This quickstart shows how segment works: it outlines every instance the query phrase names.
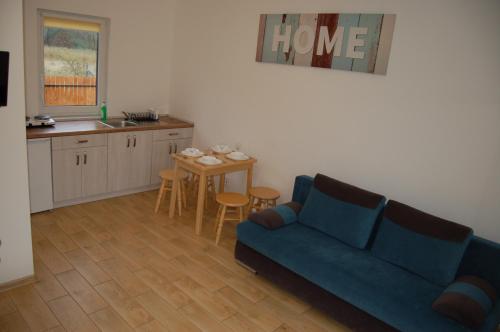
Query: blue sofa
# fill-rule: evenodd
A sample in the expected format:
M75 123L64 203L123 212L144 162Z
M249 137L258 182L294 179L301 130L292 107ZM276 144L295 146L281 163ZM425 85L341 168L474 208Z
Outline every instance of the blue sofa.
M500 302L496 303L480 328L473 330L433 310L432 305L450 282L460 275L473 275L486 279L500 295L500 245L467 233L467 227L457 230L461 241L449 242L432 239L429 248L423 241L418 251L422 237L402 230L382 216L387 214L384 197L367 194L367 200L358 202L372 207L355 210L353 206L341 201L329 202L313 188L314 178L299 175L294 182L293 201L304 205L300 220L275 229L269 229L253 222L245 221L237 226L236 259L262 275L299 296L353 329L359 331L418 331L435 332L458 331L495 331L500 321ZM334 229L330 229L327 218L345 218L351 216L355 220L360 220L354 231L338 223ZM397 204L388 202L393 205L392 212L397 220ZM413 255L411 260L405 259L405 255ZM454 232L446 229L445 236ZM393 245L399 241L398 247Z

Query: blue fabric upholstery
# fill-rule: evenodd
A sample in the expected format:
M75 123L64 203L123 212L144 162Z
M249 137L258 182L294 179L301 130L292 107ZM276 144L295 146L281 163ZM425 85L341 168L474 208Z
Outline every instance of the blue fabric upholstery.
M473 237L467 248L458 271L458 276L468 275L472 275L480 277L488 281L491 285L495 287L497 294L500 294L500 244L478 237Z
M386 218L384 218L378 230L372 249L373 254L378 257L389 262L400 266L427 279L428 280L444 287L450 284L455 278L457 271L466 248L472 236L472 232L465 242L452 242L426 236L412 231L397 224Z
M309 194L311 187L312 189L314 179L312 177L305 175L300 175L302 176L297 176L295 180L294 185L292 200L293 201L301 204L304 205L307 198Z
M299 222L328 234L350 245L361 249L365 248L369 240L376 222L377 218L384 206L385 201L383 200L379 203L378 207L374 209L367 208L339 200L325 194L313 187L310 190L309 195L299 216Z
M239 241L346 301L402 331L425 331L432 332L461 331L472 331L464 326L432 310L432 303L442 292L443 288L424 279L417 275L375 257L368 251L351 247L321 232L299 223L295 223L275 230L269 230L250 222L244 222L237 226L237 236ZM480 331L495 331L493 327L498 320L500 309L497 303Z

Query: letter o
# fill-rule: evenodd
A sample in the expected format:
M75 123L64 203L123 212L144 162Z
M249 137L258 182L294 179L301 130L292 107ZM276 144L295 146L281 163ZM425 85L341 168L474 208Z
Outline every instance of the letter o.
M294 37L294 48L297 53L301 54L305 54L309 53L312 49L314 45L315 36L315 32L311 26L305 25L301 25L296 31ZM303 43L301 43L301 38L304 33L307 40Z

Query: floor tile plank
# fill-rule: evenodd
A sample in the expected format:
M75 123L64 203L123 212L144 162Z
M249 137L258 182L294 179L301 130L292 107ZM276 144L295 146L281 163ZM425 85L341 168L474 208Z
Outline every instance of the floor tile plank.
M154 319L135 299L130 297L115 281L109 281L95 287L99 293L113 308L128 324L134 328L145 324Z
M82 249L96 262L102 261L113 257L113 255L106 250L87 232L83 230L77 233L72 234L71 237L80 247Z
M147 292L150 288L144 283L132 272L127 268L126 264L121 259L117 258L111 259L99 262L98 265L116 281L129 295L134 296Z
M187 332L194 331L198 332L202 330L197 327L183 314L176 310L160 297L156 294L152 292L149 292L137 297L137 300L149 311L152 316L172 331L183 331Z
M36 289L40 295L45 301L49 301L56 298L61 297L67 294L66 290L62 286L59 282L39 258L35 255L34 263L35 273L37 281L34 285Z
M16 311L5 315L0 315L0 331L5 332L31 332L31 330L26 322L19 312Z
M103 299L79 273L74 270L73 270L57 275L57 278L72 297L74 298L87 314L91 313L104 308L108 306Z
M52 273L55 274L67 271L73 269L72 265L68 262L61 252L58 251L51 242L47 239L43 239L34 243L34 249L39 257Z
M66 257L69 261L75 268L91 285L95 285L111 280L111 277L98 266L82 249L77 249L72 251L64 253Z
M116 331L125 332L132 332L133 330L112 308L107 308L96 312L90 315L90 317L97 325L101 331L106 332L118 332Z
M90 320L86 314L74 300L69 296L65 296L48 302L48 304L51 309L55 314L65 329L69 331L82 332L89 332L98 331L97 326Z
M59 325L58 321L42 298L38 294L32 285L28 285L11 290L9 293L20 313L32 331L43 331Z
M134 273L157 294L170 304L177 309L186 305L192 302L192 300L187 294L182 291L176 286L156 272L150 269L143 269Z

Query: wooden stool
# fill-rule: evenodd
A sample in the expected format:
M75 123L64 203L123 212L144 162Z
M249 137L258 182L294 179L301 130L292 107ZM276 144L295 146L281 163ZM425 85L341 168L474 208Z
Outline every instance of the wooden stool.
M165 192L170 191L171 193L172 189L175 172L173 169L167 169L160 172L160 176L162 180L161 186L159 190L155 209L155 213L158 213L160 205L163 200L165 196ZM183 204L185 208L187 202L185 186L184 185L184 179L187 176L185 172L179 170L179 184L177 193L178 211L179 216L181 216L181 212Z
M263 209L272 207L276 207L277 200L280 196L280 192L274 189L267 187L252 187L249 191L250 196L249 199L249 204L248 213L251 213L254 208L257 212Z
M216 200L219 204L219 208L216 219L215 227L217 228L216 239L215 243L218 245L222 231L224 221L234 220L242 222L244 217L243 209L248 205L249 201L248 197L244 195L239 193L234 193L228 192L226 193L222 193L216 194ZM233 212L239 213L239 218L226 218L226 213L229 209L236 210Z

